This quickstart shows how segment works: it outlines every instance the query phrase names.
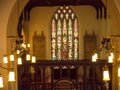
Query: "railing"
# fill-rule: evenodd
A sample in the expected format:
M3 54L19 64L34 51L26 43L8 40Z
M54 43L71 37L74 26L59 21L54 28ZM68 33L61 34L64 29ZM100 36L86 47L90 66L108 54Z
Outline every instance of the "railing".
M112 90L112 64L108 63L104 60L99 60L98 62L94 62L94 63L89 60L70 60L72 61L64 60L57 61L47 60L41 60L34 64L27 62L22 65L18 66L18 90L107 90L106 88L106 84L107 82L108 87L108 90L110 90ZM110 81L106 82L105 83L102 79L103 77L103 69L105 65L107 66L110 73Z

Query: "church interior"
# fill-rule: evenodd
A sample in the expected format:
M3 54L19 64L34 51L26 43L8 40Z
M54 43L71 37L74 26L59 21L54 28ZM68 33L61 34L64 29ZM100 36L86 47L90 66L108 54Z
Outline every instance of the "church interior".
M1 42L0 47L0 90L120 90L120 0L1 0L0 3L0 39Z

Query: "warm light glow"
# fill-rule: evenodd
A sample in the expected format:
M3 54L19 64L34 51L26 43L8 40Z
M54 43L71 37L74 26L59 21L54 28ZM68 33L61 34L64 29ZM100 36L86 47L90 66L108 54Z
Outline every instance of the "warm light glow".
M120 66L118 69L118 77L120 77Z
M109 58L108 56L108 61L109 63L113 63L114 54L112 53L111 52Z
M4 87L3 83L3 79L0 75L0 88L3 88Z
M10 61L14 61L14 55L12 53L10 56Z
M114 54L112 53L110 53L111 57L114 58Z
M27 44L27 47L30 47L30 44Z
M108 58L108 62L111 63L113 63L113 59L112 56L109 56Z
M96 59L98 59L98 56L96 52L95 54L94 54Z
M22 60L19 56L18 61L18 65L21 65L22 64Z
M96 61L98 57L97 53L95 53L92 57L92 62L96 62Z
M25 48L26 48L26 46L23 42L22 44L22 47Z
M30 61L30 54L27 54L26 56L26 60L29 61Z
M96 62L95 56L93 54L92 58L92 62Z
M17 54L20 54L20 50L17 50Z
M9 77L8 81L12 82L15 81L15 75L13 71L9 72Z
M103 73L103 80L105 81L109 81L110 79L109 75L109 71L108 70L104 70Z
M34 56L32 56L32 61L30 62L35 63L36 63L36 57Z
M8 63L8 60L7 56L4 56L3 61L4 63Z

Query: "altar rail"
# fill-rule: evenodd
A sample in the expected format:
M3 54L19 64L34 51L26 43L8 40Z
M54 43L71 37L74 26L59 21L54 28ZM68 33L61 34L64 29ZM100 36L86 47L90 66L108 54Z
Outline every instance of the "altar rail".
M28 62L26 62L22 65L18 65L18 90L112 90L112 64L108 63L104 60L100 60L96 62L92 62L89 60L70 60L72 61L66 60L54 60L56 61L48 60L40 60L35 63L35 64ZM108 69L110 74L110 81L106 82L104 82L102 78L103 78L103 71L105 66L107 66Z

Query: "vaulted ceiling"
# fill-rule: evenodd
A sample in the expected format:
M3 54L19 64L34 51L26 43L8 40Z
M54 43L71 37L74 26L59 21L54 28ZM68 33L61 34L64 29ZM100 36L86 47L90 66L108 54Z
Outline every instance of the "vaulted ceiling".
M102 0L29 0L29 1L28 5L32 7L37 6L57 6L61 5L59 6L64 5L75 5L73 6L80 5L91 5L95 7L98 7L103 5Z
M103 0L29 0L29 1L26 6L25 9L25 13L26 11L30 12L32 8L40 6L51 6L49 7L54 6L61 6L65 5L69 6L69 5L73 6L84 5L89 5L95 8L95 9L97 13L96 18L97 16L97 20L98 19L102 18L100 19L104 18L102 17L106 18L106 8L103 2L101 1Z
M69 6L75 6L86 5L94 7L96 11L96 17L97 19L101 19L106 18L106 8L103 2L101 1L103 0L29 0L29 1L25 7L23 13L24 11L24 18L25 20L29 20L30 18L30 10L31 12L32 8L36 7L47 6L53 7L54 6L66 6L64 5ZM22 26L23 15L21 13L21 17L19 18L18 29L19 36L21 36L21 32Z

